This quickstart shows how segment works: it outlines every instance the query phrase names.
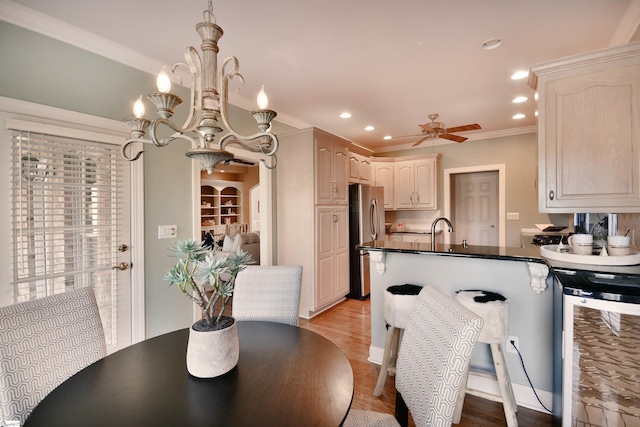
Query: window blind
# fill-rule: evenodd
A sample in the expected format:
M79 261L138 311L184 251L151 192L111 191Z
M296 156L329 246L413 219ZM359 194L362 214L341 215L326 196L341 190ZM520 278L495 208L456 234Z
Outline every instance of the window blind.
M12 252L14 301L18 302L42 297L85 286L95 287L108 345L116 338L116 301L118 297L117 276L111 268L119 262L117 250L120 228L129 221L118 193L122 186L123 162L117 145L20 130L11 130L12 158Z

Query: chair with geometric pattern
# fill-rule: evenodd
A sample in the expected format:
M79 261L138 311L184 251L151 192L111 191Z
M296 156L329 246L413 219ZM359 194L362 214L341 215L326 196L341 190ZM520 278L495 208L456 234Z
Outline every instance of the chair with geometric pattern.
M106 356L106 346L104 333L93 289L89 287L83 288L0 308L0 424L11 425L17 421L22 425L27 417L42 399L60 384L85 367Z
M451 426L459 392L468 369L471 353L480 333L483 323L482 318L453 299L432 286L425 285L420 293L410 316L404 335L397 362L396 383L397 394L395 415L353 409L348 413L344 426L348 427L365 426L391 427L408 425L408 410L417 427L438 427Z
M232 315L238 321L266 321L282 323L297 326L298 322L302 272L302 266L247 266L244 270L240 271L236 277L232 305Z

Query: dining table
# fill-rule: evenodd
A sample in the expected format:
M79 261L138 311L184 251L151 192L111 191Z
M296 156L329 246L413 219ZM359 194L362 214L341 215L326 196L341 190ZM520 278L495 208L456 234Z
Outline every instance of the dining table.
M186 366L186 352L189 330L183 329L145 340L118 351L88 366L65 381L42 400L25 421L24 427L89 426L339 426L345 419L353 398L354 380L352 368L344 353L333 343L315 332L295 326L278 323L257 321L238 321L239 363L229 372L216 378L202 379L189 375Z

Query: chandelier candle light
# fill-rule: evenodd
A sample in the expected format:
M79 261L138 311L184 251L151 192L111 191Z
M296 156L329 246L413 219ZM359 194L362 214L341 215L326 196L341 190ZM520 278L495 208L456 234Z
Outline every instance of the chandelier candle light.
M188 47L185 51L185 62L180 62L173 65L171 72L181 84L180 78L174 73L178 67L186 67L192 77L190 111L187 118L181 128L170 120L176 107L183 103L182 99L171 93L171 81L165 69L160 72L157 79L158 92L152 93L146 97L155 105L159 117L151 121L144 118L145 110L141 95L133 106L134 117L130 117L125 120L131 128L131 138L126 141L122 148L122 156L129 161L136 161L144 151L139 151L134 156L129 155L127 148L130 144L138 142L147 143L162 147L177 139L183 139L191 142L192 149L186 152L187 157L201 161L203 170L211 174L218 163L231 161L234 155L224 149L228 144L235 144L250 152L261 153L272 158L270 164L261 159L267 168L274 169L277 163L275 155L278 148L278 140L275 134L270 132L271 122L277 115L275 111L268 109L268 101L263 86L257 97L258 109L251 112L261 132L247 136L237 133L229 123L228 114L228 91L229 81L236 77L242 86L245 80L238 71L239 65L237 58L232 56L223 60L219 82L217 66L218 42L224 31L213 22L212 0L208 0L208 8L203 14L205 21L196 25L196 29L202 40L202 58L194 47ZM214 140L217 133L224 132L217 122L221 119L228 132L220 140L216 147ZM167 137L162 138L158 136L160 124L174 132ZM148 128L150 138L144 138Z

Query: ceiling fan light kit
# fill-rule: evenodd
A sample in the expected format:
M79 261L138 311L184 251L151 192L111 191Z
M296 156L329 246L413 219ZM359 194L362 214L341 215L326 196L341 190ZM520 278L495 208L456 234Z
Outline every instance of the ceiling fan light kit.
M438 114L429 114L428 116L431 122L427 124L421 124L419 125L422 130L422 138L412 145L414 147L429 139L441 138L457 142L465 142L468 138L452 134L454 133L481 129L480 124L471 124L449 128L447 128L443 122L437 122Z

